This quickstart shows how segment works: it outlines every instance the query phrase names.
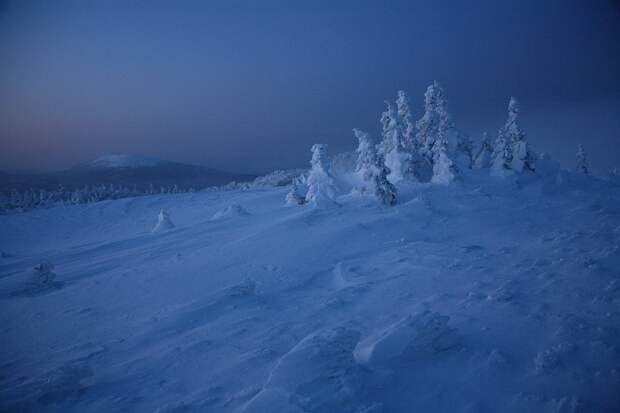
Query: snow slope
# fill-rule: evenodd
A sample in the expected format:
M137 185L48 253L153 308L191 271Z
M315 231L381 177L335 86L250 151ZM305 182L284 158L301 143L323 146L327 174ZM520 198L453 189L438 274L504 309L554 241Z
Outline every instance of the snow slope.
M587 411L620 411L620 187L595 179L564 174L562 179L530 180L494 180L482 174L448 186L403 184L398 206L381 208L372 197L341 195L331 208L284 207L285 187L142 197L0 216L0 325L0 411L93 412L135 411L140 412L555 412ZM174 228L151 234L161 209L169 211ZM32 268L47 261L53 265L53 278Z

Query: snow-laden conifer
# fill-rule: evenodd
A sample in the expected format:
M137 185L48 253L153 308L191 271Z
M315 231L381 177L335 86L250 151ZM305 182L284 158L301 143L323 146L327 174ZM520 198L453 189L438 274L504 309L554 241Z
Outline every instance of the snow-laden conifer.
M384 159L380 156L376 156L375 172L373 176L374 182L374 188L375 194L382 205L392 206L397 203L397 190L394 184L389 181L388 176L390 173L389 167L385 165Z
M525 133L520 128L518 121L520 110L520 106L517 100L512 96L509 101L508 112L508 118L502 132L510 151L509 158L510 159L509 168L518 173L523 172L524 170L535 171L535 156L529 148Z
M374 177L376 165L376 151L369 134L358 129L353 129L354 134L358 140L358 145L356 151L357 155L356 166L355 170L359 177L362 183L359 189L361 193L371 191L374 185Z
M432 85L428 86L425 95L424 114L416 123L416 129L415 142L418 148L419 155L424 159L430 168L434 170L434 162L441 157L444 167L446 158L453 164L448 150L449 136L453 128L451 117L447 109L447 101L443 90L437 81L434 81ZM442 148L436 147L438 144Z
M312 156L310 164L311 168L307 179L308 189L305 198L306 202L319 203L326 201L333 201L336 193L333 178L331 177L327 163L327 145L323 144L316 144L311 147Z
M417 151L417 147L415 139L415 124L410 110L409 99L405 91L400 89L397 93L396 107L397 106L398 127L402 145L406 152L411 153Z
M449 157L447 153L447 143L445 139L443 139L436 142L434 146L433 171L433 175L431 179L432 183L447 185L454 181L457 175L457 169L453 161Z
M391 102L385 101L387 108L382 114L381 118L382 130L382 141L379 143L377 152L379 156L383 157L386 165L390 171L389 178L391 182L396 183L403 179L403 173L405 168L406 156L402 143L398 121L398 114Z

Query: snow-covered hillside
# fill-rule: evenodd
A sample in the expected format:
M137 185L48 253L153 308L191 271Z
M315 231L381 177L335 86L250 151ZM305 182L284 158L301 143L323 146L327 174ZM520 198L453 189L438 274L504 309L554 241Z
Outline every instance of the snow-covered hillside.
M147 196L0 216L0 323L2 327L0 411L93 412L462 412L611 412L620 410L620 187L594 178L569 174L537 179L529 177L495 179L475 170L468 179L447 186L406 182L399 187L399 204L383 208L372 196L340 195L335 205L284 207L286 188L276 188ZM163 209L173 225L152 232Z

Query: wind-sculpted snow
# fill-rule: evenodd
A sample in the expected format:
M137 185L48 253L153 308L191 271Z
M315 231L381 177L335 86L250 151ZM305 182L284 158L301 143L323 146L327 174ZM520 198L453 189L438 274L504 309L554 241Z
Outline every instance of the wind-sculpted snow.
M360 341L354 351L355 361L372 368L398 368L404 361L421 357L428 357L451 348L458 344L454 332L448 327L448 317L426 311L414 315L410 315Z
M537 175L494 179L485 171L474 170L448 186L400 182L398 203L390 208L379 204L373 196L358 192L335 196L336 208L318 208L311 203L284 206L288 188L264 188L146 196L0 216L0 411L15 412L369 412L619 412L620 406L620 186L613 182L559 170L543 159L537 163ZM161 210L169 212L174 228L152 234Z
M311 334L304 338L276 362L262 390L240 410L244 412L258 412L271 411L277 406L279 411L303 411L323 412L344 411L353 404L360 404L361 394L364 371L354 362L353 349L359 338L359 333L340 327Z

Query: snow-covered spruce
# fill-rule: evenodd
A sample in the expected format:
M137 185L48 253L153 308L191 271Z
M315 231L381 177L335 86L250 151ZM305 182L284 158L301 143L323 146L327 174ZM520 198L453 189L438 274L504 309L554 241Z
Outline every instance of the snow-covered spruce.
M378 156L376 159L376 165L373 178L374 182L374 188L375 194L380 202L384 205L391 206L395 205L397 202L397 191L396 186L392 184L388 178L390 171L382 157Z
M397 106L398 127L402 145L406 152L411 153L417 152L417 145L415 139L415 124L410 110L409 99L405 91L400 89L397 93L396 108Z
M432 152L431 152L437 133L438 120L436 116L435 108L436 104L436 95L435 91L436 81L428 87L424 95L424 114L416 123L416 133L415 140L421 154L432 165Z
M164 231L170 229L175 228L175 226L172 221L171 222L170 216L168 211L164 209L161 209L158 215L158 221L156 225L153 229L152 232L154 233Z
M311 163L311 168L307 179L308 189L305 198L306 202L316 204L326 204L333 203L336 194L333 177L330 174L326 159L327 155L327 145L323 144L314 144L311 149L312 154Z
M353 133L358 140L358 145L356 151L357 155L355 171L361 181L361 186L358 188L361 193L373 192L374 188L374 176L376 173L376 151L373 143L368 133L365 132L358 129L353 129Z
M530 150L525 134L521 129L518 123L518 118L520 110L520 106L517 100L512 96L509 101L508 112L508 119L502 131L503 134L510 148L511 154L511 161L510 168L515 172L520 173L524 171L535 171L535 160L536 156Z
M578 173L585 174L589 174L589 163L587 158L587 154L582 144L578 144L578 149L576 155L576 169Z
M410 108L409 99L404 89L397 92L396 108L397 106L398 127L404 153L403 178L418 179L418 170L424 163L419 154L419 145L415 138L416 128Z
M381 115L382 135L382 139L377 148L377 154L385 159L385 163L390 171L389 179L392 183L396 183L402 180L407 158L407 156L404 150L398 122L398 115L391 102L385 101L387 108Z
M487 134L488 133L484 132L480 144L479 148L475 155L473 165L473 169L481 169L490 167L493 153L493 147Z
M433 170L433 175L431 179L432 183L447 185L454 181L457 175L457 169L453 161L449 157L447 153L447 142L443 139L435 143L434 147Z
M425 161L428 172L418 170L417 173L421 176L427 175L430 177L434 175L433 169L435 160L439 159L438 152L444 151L448 157L447 148L448 135L453 126L452 120L447 110L447 104L443 90L437 81L434 81L432 85L428 86L425 95L424 114L416 123L416 132L415 139L419 154ZM438 142L442 142L447 146L442 150L437 150L435 147Z

